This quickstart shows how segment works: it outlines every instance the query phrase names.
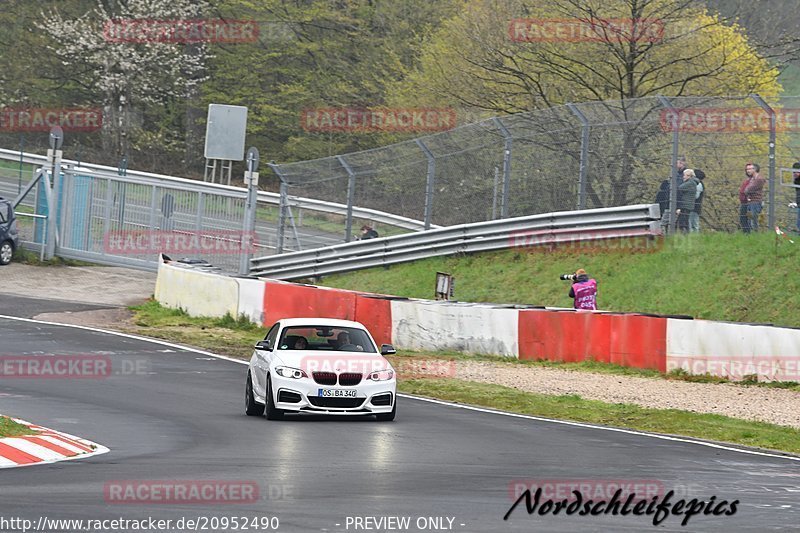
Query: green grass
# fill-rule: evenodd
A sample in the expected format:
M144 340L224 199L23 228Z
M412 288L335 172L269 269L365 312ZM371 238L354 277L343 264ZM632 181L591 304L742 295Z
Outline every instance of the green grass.
M327 277L319 283L326 286L420 298L433 298L436 271L447 272L455 276L455 299L462 301L527 304L572 307L572 300L568 297L569 283L559 280L559 275L584 267L599 283L599 307L604 310L691 315L698 318L728 321L768 323L800 327L800 298L792 288L800 256L800 241L793 245L784 239L776 249L774 232L754 235L710 233L667 238L660 249L648 251L603 249L598 246L590 250L558 249L550 252L535 248L435 258L389 267L382 267Z
M126 328L127 331L181 343L220 354L243 359L249 359L254 344L265 336L266 330L252 323L245 316L233 317L229 314L221 318L199 317L190 317L185 311L165 308L152 299L141 305L132 307L134 328Z
M24 425L18 423L5 416L0 416L0 438L11 437L33 434L34 432Z
M552 396L525 392L503 386L462 381L453 379L418 379L399 382L399 388L402 392L441 399L454 402L543 417L634 429L644 431L686 436L756 447L798 453L800 449L800 430L760 422L748 421L717 415L694 413L672 409L665 410L645 408L630 404L614 404L584 399L577 395Z
M53 257L51 260L41 261L39 252L37 252L19 248L14 253L12 261L24 264L39 266L89 266L87 267L98 266L93 263L58 257Z

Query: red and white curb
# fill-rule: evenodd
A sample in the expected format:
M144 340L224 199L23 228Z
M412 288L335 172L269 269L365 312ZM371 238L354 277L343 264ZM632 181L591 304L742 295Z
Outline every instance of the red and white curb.
M29 427L32 433L24 436L0 438L0 468L8 468L50 463L66 460L82 458L103 454L111 451L106 447L72 435L40 426L15 418L10 418L16 422Z

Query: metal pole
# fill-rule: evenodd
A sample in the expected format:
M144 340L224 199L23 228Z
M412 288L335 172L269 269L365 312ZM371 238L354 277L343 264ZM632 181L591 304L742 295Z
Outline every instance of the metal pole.
M501 218L507 218L509 215L509 197L510 187L511 165L511 159L513 144L513 137L500 118L494 117L493 122L503 136L505 140L503 163L503 173L504 177L501 198Z
M667 97L659 95L658 98L663 107L669 109L672 113L672 123L673 135L670 182L670 201L669 208L670 212L668 216L669 226L668 230L670 234L674 234L676 229L676 219L675 214L677 210L677 185L676 180L679 143L678 112Z
M340 164L346 171L348 175L347 202L346 227L345 232L345 242L350 242L352 238L352 227L353 209L355 189L355 174L349 165L340 154L335 157Z
M44 179L44 189L48 206L48 214L46 230L46 242L45 260L49 260L53 258L55 254L55 247L56 241L55 236L57 232L57 219L58 191L55 187L59 181L55 178L61 173L61 163L62 151L58 150L48 149L48 159L50 162L54 185L52 189L50 181L45 174Z
M247 169L244 180L247 185L247 196L245 206L243 233L241 240L243 246L240 257L239 275L244 276L248 275L250 271L250 261L252 254L252 246L254 242L253 236L256 220L258 174L257 170L259 157L257 149L252 147L248 150L247 157Z
M492 220L496 220L497 216L498 189L499 177L499 169L496 165L494 168L493 195L492 208Z
M433 154L421 140L417 138L416 143L424 153L427 159L427 168L426 187L424 213L424 229L426 230L430 229L432 216L434 192L435 172L435 158Z
M578 203L578 210L586 209L587 170L588 172L588 152L590 136L590 123L587 118L575 104L568 103L567 106L574 115L580 120L582 133L581 138L581 149L579 167L579 180Z
M22 175L23 171L24 137L24 133L20 133L20 154L19 165L18 188L18 196L22 190Z
M277 234L276 251L277 255L283 253L286 217L286 209L288 202L288 185L282 174L278 165L273 162L271 162L266 165L278 176L280 183L280 197Z
M775 158L776 138L776 122L777 118L774 110L758 93L749 95L769 114L770 120L769 143L769 166L768 221L770 228L775 228L775 199L776 177L776 162Z

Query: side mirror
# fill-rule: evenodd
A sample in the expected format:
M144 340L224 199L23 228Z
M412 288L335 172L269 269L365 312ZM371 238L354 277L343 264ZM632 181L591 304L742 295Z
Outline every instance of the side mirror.
M381 347L380 351L381 355L393 355L397 353L395 348L390 344L382 344Z
M270 345L270 341L268 340L262 340L258 342L257 342L254 349L261 350L271 351L272 349Z

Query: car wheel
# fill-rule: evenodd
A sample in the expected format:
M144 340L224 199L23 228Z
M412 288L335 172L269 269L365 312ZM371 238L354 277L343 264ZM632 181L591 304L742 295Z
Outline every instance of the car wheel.
M252 386L252 381L250 373L248 371L245 394L245 411L248 416L262 416L265 410L265 406L256 402L255 399Z
M273 397L271 381L271 377L267 376L266 404L266 418L269 420L279 420L283 418L284 411L276 408Z
M11 241L6 240L0 246L0 265L6 265L10 263L12 258L13 252L13 247Z
M392 421L395 419L397 410L397 400L395 396L395 402L392 411L388 413L384 413L376 414L376 419L379 421Z

